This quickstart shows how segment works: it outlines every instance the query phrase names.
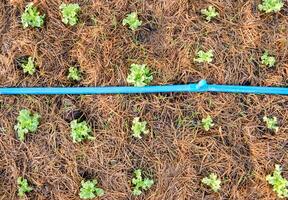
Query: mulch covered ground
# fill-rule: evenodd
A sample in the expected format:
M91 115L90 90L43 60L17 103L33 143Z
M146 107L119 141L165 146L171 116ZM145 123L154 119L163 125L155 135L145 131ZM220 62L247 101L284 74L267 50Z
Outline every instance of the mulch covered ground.
M166 200L230 199L240 200L277 199L264 177L274 169L274 164L281 164L284 170L282 175L288 178L288 97L282 96L223 94L204 94L111 95L93 96L0 96L0 200L18 199L16 179L19 175L25 177L33 187L33 192L27 194L27 199L67 200L79 199L79 190L81 179L99 179L99 186L105 190L105 195L101 198L119 200L134 199L131 193L131 180L134 169L140 168L145 171L145 175L155 180L155 185L137 199ZM28 1L17 0L0 0L0 86L90 86L127 85L126 80L131 63L147 64L153 73L154 79L152 84L175 84L196 82L204 78L211 83L271 86L286 86L288 82L288 1L278 14L263 14L258 11L259 0L215 0L211 1L173 0L147 0L143 1L113 0L74 0L81 5L80 23L74 27L67 27L62 23L58 7L62 1L58 0L35 1L41 13L46 13L45 27L41 29L23 29L19 19ZM24 108L29 109L41 115L41 124L36 134L30 134L23 143L17 140L14 128L19 111ZM69 123L73 118L85 118L93 128L93 134L97 140L76 144L71 141ZM131 138L131 125L133 118L138 116L147 121L150 134L139 140ZM38 66L37 72L34 76L24 75L16 60L24 56L35 56ZM201 183L201 179L213 171L222 179L221 191L215 194ZM123 18L132 11L137 11L143 24L135 34L121 23ZM198 64L192 61L198 49L214 49L214 61L210 64ZM71 83L67 78L67 71L70 65L77 65L84 71L85 77L79 84ZM201 16L200 10L214 4L220 14L218 18L209 23ZM276 66L268 69L261 65L260 57L266 49L278 59ZM275 134L267 129L262 119L265 115L278 117L280 130ZM215 125L209 132L204 131L199 124L200 120L208 115L213 118Z

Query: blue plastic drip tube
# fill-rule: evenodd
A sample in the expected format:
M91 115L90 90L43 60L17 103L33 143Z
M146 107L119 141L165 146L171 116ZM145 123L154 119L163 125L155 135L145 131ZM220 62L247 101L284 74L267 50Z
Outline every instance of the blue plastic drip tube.
M194 84L172 85L150 86L141 87L125 86L119 86L91 87L26 87L22 87L0 88L0 95L66 95L64 94L78 95L109 94L120 94L155 93L186 92L210 92L233 93L241 93L260 94L283 95L288 95L288 87L271 87L249 86L225 85L207 84L206 80L202 80L198 83Z

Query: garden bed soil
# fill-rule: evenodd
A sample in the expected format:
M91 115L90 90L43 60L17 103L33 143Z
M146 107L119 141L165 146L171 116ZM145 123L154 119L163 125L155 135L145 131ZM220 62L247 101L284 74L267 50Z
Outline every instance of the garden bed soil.
M17 199L17 176L26 177L34 191L27 194L27 199L68 200L79 199L79 190L81 179L97 179L100 187L106 191L102 198L119 200L134 199L131 193L131 180L134 169L141 168L146 176L154 179L156 184L137 199L166 200L203 199L256 200L277 199L264 177L274 169L274 164L281 164L284 170L283 176L288 178L288 97L282 96L226 94L185 94L59 96L0 96L0 199L10 200ZM81 5L80 23L74 27L67 27L61 21L59 10L60 0L34 1L41 12L46 14L45 27L40 29L23 29L20 22L20 16L27 2L20 0L1 0L0 5L0 87L37 86L98 86L127 85L126 79L131 63L147 64L153 73L154 78L152 84L174 84L195 82L205 78L209 83L269 86L288 86L288 4L286 0L283 10L276 14L264 14L257 11L258 0L226 0L204 1L178 0L156 1L100 0L72 1ZM41 115L41 122L37 133L28 135L24 143L17 140L14 128L19 111L24 108L29 109ZM71 142L69 122L76 118L85 119L91 126L96 140L77 144ZM150 134L139 140L132 138L130 129L133 118L138 116L147 121ZM131 11L137 11L144 25L134 33L121 24L122 19ZM16 61L28 55L35 57L38 67L34 76L24 75ZM201 183L201 179L211 172L218 174L222 181L221 191L215 194ZM214 50L214 61L210 64L198 64L192 61L198 49ZM73 64L78 65L85 74L83 80L76 84L70 82L67 78L68 67ZM220 17L208 24L199 11L212 3L220 13ZM266 129L262 119L265 115L278 117L280 130L275 134ZM266 49L276 57L277 63L274 68L269 69L261 65L260 57ZM206 133L199 125L199 121L208 115L212 116L215 126Z

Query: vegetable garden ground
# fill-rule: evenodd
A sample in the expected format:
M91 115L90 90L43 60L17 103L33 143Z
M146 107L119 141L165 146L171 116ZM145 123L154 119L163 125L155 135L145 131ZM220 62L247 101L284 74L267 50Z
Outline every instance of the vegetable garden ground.
M106 193L98 199L124 200L129 199L174 200L222 199L241 200L272 200L278 198L265 177L273 172L275 164L280 164L283 169L282 176L288 179L288 97L284 96L225 94L206 93L202 94L179 94L72 96L0 96L0 200L17 200L17 177L21 176L27 179L33 191L26 194L26 199L53 200L78 200L81 180L97 179L99 185ZM150 69L154 78L150 85L191 83L205 78L209 83L226 84L268 86L288 86L288 1L284 0L284 5L280 12L266 14L256 9L261 0L205 0L201 1L185 0L102 0L68 1L80 5L79 23L72 27L63 24L59 10L60 0L34 1L41 14L45 14L44 28L22 28L20 17L29 1L17 0L0 0L0 87L23 86L102 86L129 85L126 81L131 63L146 64ZM14 129L20 109L28 109L41 115L39 127L36 133L27 135L25 141L20 142ZM73 143L70 134L70 122L75 119L86 120L91 127L95 140ZM153 186L138 197L133 196L131 180L135 169L143 169L144 176L154 180ZM136 116L147 122L148 134L139 139L132 137L131 124ZM34 56L38 67L34 75L24 74L18 61L27 56ZM216 193L201 183L202 178L214 172L221 180L221 190ZM134 32L122 24L122 19L135 10L143 24ZM213 50L214 56L213 62L206 64L194 62L195 55L198 49ZM81 82L72 82L66 78L70 65L76 65L84 73ZM206 21L200 11L212 4L219 11L219 16L210 22ZM260 59L265 49L276 58L276 65L270 68L263 66ZM268 129L263 121L263 116L275 116L278 120L279 129L276 133ZM201 119L210 115L215 125L207 132L201 126Z

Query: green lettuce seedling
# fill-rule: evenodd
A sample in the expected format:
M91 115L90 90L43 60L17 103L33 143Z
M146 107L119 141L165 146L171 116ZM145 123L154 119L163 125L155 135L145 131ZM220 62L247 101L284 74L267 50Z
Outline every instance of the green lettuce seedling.
M206 51L208 52L205 52L201 50L197 52L197 58L194 58L194 61L197 62L201 63L205 62L209 63L213 61L213 52L212 50Z
M78 143L83 141L84 140L88 139L89 140L93 140L96 138L90 135L90 134L92 131L90 127L88 125L86 121L78 122L78 120L74 120L70 122L71 132L71 136L74 143Z
M145 64L140 65L136 64L132 64L130 69L130 73L127 78L127 82L134 85L135 86L140 87L144 86L148 84L153 80L153 76L151 75L150 71L146 66Z
M284 5L283 1L281 0L263 0L261 5L260 3L258 6L258 9L261 11L265 11L263 12L268 13L275 12L275 13L280 11Z
M25 60L22 64L21 62L21 67L23 68L23 72L32 75L34 74L36 70L36 66L34 62L34 59L31 57L30 56L26 62Z
M282 171L282 169L280 165L276 164L275 166L275 170L274 170L272 175L267 175L266 178L267 182L273 186L273 191L276 192L277 196L280 198L288 198L288 180L282 177L281 173Z
M29 110L25 109L23 109L19 112L19 116L17 118L18 123L14 127L17 132L18 137L20 141L24 141L25 139L26 134L30 132L31 133L35 133L38 127L39 123L40 115L36 113L34 114L32 114Z
M72 80L73 81L80 81L81 79L81 74L80 70L76 67L73 66L69 68L68 79Z
M81 185L81 187L79 195L81 199L92 199L96 197L100 197L104 195L104 190L100 188L97 187L98 182L97 181L97 180L86 181L82 180Z
M276 61L275 57L269 55L269 54L266 50L265 52L261 57L261 62L264 66L265 65L269 67L273 67L274 66Z
M37 9L38 8L34 6L34 3L30 2L26 7L24 12L21 16L21 21L24 29L30 26L39 28L43 26L44 22L45 14L41 16Z
M132 136L136 137L134 138L139 138L139 139L143 138L141 136L141 134L148 134L149 132L146 127L147 123L146 121L140 122L140 118L139 117L135 117L137 118L134 118L132 124L132 128L131 128L133 132Z
M134 185L133 188L132 194L136 196L140 195L141 193L142 195L142 190L148 190L154 183L155 182L151 179L145 178L144 180L142 177L142 173L141 169L138 169L134 171L135 178L132 179L132 184Z
M25 197L25 193L31 192L32 190L32 188L28 185L28 181L25 179L21 177L18 177L17 181L18 187L18 196L21 198Z
M217 178L217 175L213 173L212 172L209 176L202 179L202 183L210 187L211 187L211 188L214 192L218 192L220 190L221 186L220 187L221 181L221 180Z
M73 26L77 24L78 20L78 13L80 10L81 9L79 5L77 4L68 4L62 3L59 7L60 10L62 15L62 22L67 25Z
M204 128L205 131L209 131L211 127L213 127L214 126L213 121L211 117L212 116L208 116L208 117L202 119L201 123L203 128Z
M133 12L129 14L128 14L126 18L124 20L123 18L122 25L124 26L128 24L130 29L134 31L140 26L142 25L142 21L139 21L138 17L137 12Z
M263 120L266 124L266 126L267 128L276 132L278 132L279 128L278 125L278 121L276 117L269 117L265 116L264 115Z
M209 23L211 20L212 19L218 16L219 16L219 14L213 6L210 6L206 9L202 9L201 12L206 18L206 19Z

